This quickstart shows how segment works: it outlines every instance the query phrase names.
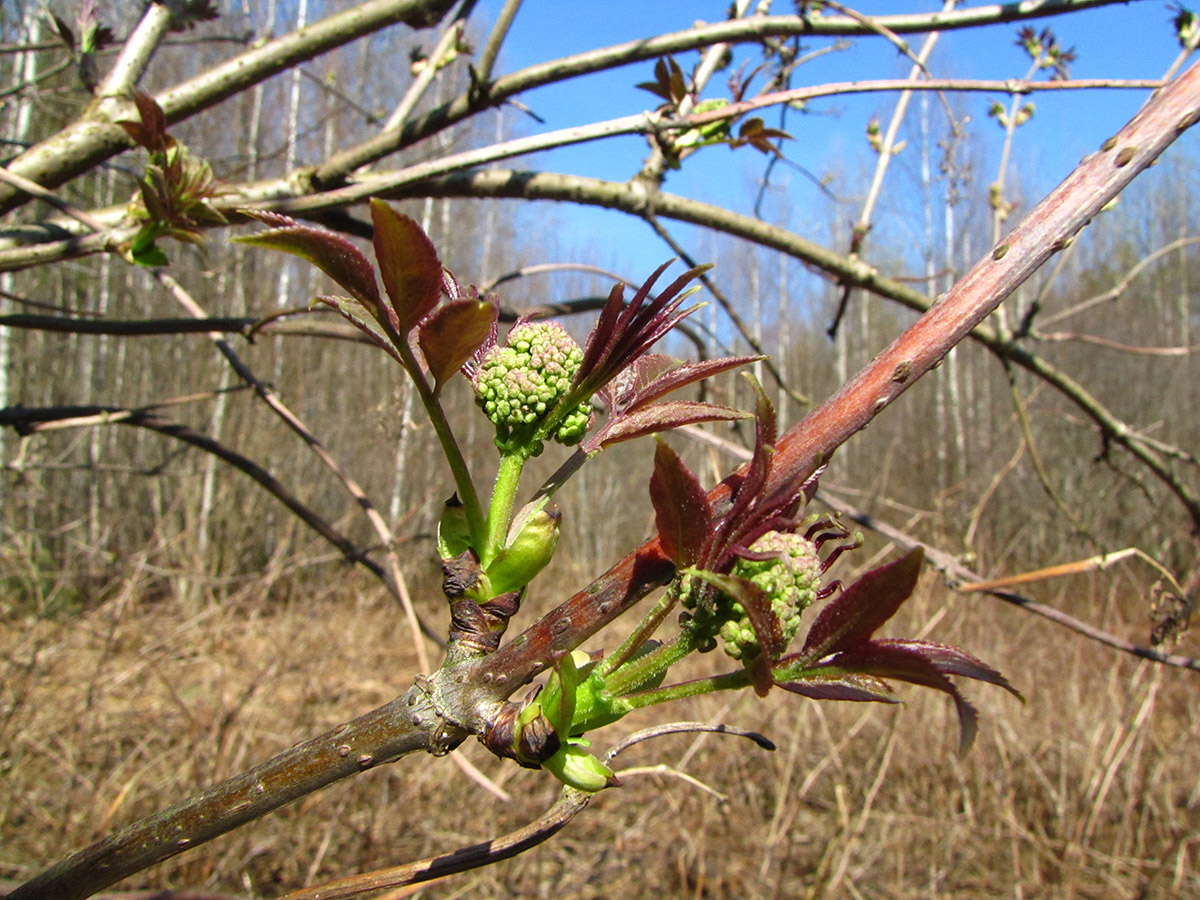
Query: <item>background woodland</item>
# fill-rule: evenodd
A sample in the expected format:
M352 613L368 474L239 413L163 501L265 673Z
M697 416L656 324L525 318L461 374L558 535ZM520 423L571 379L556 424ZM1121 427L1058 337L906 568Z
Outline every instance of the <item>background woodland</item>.
M424 897L1186 897L1200 891L1200 718L1195 639L1185 628L1196 590L1176 596L1160 569L1184 583L1196 571L1200 481L1200 207L1196 201L1197 138L1188 133L989 320L993 347L970 339L832 459L821 499L866 521L866 547L841 563L843 581L894 553L896 536L924 543L987 579L1138 549L1016 590L1164 663L1119 650L931 571L903 616L905 632L956 644L1003 670L1028 701L977 691L984 722L972 755L954 757L950 704L912 690L901 708L745 697L698 700L680 717L732 722L767 733L781 748L769 756L708 735L678 735L629 754L631 773L547 845L509 861L415 889ZM383 563L381 532L323 459L263 402L266 394L285 404L374 503L401 561L403 592L434 631L445 627L433 526L450 488L434 440L397 365L327 314L304 312L329 281L301 262L226 242L243 224L208 231L202 244L162 241L172 277L215 323L180 330L192 311L150 271L113 253L71 253L32 265L20 255L75 228L54 205L34 200L9 213L0 241L0 407L11 413L0 440L0 877L19 883L67 851L395 696L422 666ZM418 166L547 131L522 104L486 104L447 127L431 126L486 67L493 23L466 3L428 29L392 25L266 78L168 129L227 186L258 186L252 200L287 210L286 186L381 131L398 106L422 139L360 164L416 174L380 194L421 223L458 279L497 291L508 319L554 303L571 332L584 335L615 275L637 285L648 275L567 228L560 204L504 196L499 171L539 168L538 155L420 174ZM878 94L878 123L854 122L861 145L809 190L783 159L746 145L731 152L758 160L765 206L803 202L812 233L850 265L862 261L917 294L936 298L1036 201L1021 183L1020 97L989 117L992 95L922 91L890 132L897 93ZM553 801L555 784L490 756L471 740L459 751L491 781L488 790L446 758L380 769L326 790L121 885L261 898L485 839L527 822ZM906 304L720 225L680 236L667 215L627 218L669 257L716 263L704 308L666 347L679 358L764 351L755 371L790 427L917 317ZM531 613L549 609L654 531L646 494L653 454L636 442L609 450L564 490L564 550L528 600ZM94 101L80 79L81 63L38 4L6 1L0 9L4 159L64 129ZM213 5L214 18L167 34L138 86L154 96L224 60L354 4L274 1ZM118 229L145 167L145 152L131 149L54 187L58 198ZM129 419L146 410L254 462L346 542L336 547L225 459ZM710 485L737 464L754 431L734 424L671 440ZM739 44L737 54L788 74L776 89L807 83L799 57L844 38L818 35ZM1014 358L1024 352L1071 378L1155 458L1159 471L1105 433L1073 398ZM492 439L461 384L448 401L471 458L486 466ZM294 214L361 236L362 202ZM142 17L141 3L110 3L100 16L122 41ZM1146 40L1176 41L1166 5L1148 2ZM727 376L705 387L720 403L753 404L742 380ZM800 139L804 113L769 108L757 114ZM653 81L655 56L621 69L631 83ZM705 96L727 97L732 64L711 75ZM711 57L702 49L673 54L690 77ZM997 42L1048 23L1033 18L997 27ZM654 163L654 140L629 159L630 179ZM1064 44L1087 3L1051 24ZM998 145L1015 162L996 173L981 164ZM54 420L31 430L19 411L54 409ZM255 377L248 383L215 343L219 337ZM883 35L844 37L896 56ZM714 145L679 161L684 169L728 148ZM413 96L413 80L434 69L428 88ZM76 4L48 4L71 23ZM358 547L379 571L348 560ZM491 78L508 74L502 49Z

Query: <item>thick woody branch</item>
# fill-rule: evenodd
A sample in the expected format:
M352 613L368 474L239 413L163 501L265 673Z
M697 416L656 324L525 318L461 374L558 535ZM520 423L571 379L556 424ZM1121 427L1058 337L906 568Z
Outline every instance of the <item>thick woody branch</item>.
M316 738L303 742L265 763L126 828L65 859L13 891L7 900L79 900L125 877L207 841L338 780L417 751L445 754L466 736L439 719L428 683L421 681L405 694L388 704Z
M307 60L400 21L416 27L427 27L438 22L452 4L452 0L373 0L327 18L240 55L166 91L157 98L171 123L182 120L302 61ZM127 133L114 123L126 106L109 104L90 107L86 116L12 160L8 167L14 172L47 187L56 187L132 146ZM26 202L29 196L7 185L0 185L0 215Z
M780 470L805 478L838 446L861 429L942 358L1051 256L1065 248L1098 212L1200 117L1200 64L1195 64L1167 87L1160 90L1124 128L1090 156L927 312L853 380L790 431L779 445ZM1196 525L1200 528L1200 503L1158 462L1150 467L1173 488ZM1133 451L1147 464L1154 462L1148 450Z
M1044 262L1067 245L1103 207L1200 117L1200 67L1198 63L1161 91L1115 136L1089 157L947 293L851 381L792 428L779 440L768 493L775 493L785 482L799 484L812 475L840 446L865 426L938 362ZM572 649L669 578L669 566L655 537L635 550L601 577L480 664L483 678L503 682L513 691L553 663L556 656ZM1200 523L1200 505L1188 493L1181 497L1196 522ZM728 480L710 491L710 500L720 502L729 496Z
M375 196L424 196L425 185L438 176L466 173L479 166L547 150L619 136L677 131L732 117L768 106L849 94L899 91L1022 92L1088 89L1148 89L1160 87L1162 82L1101 79L1045 82L945 79L913 82L907 79L887 79L825 84L777 92L717 110L665 120L655 114L643 113L528 136L431 159L393 172L377 172L352 179L340 187L313 192L313 183L324 180L306 171L294 171L282 177L230 186L229 196L215 200L211 206L232 215L245 206L309 217L341 209ZM16 224L0 230L0 271L11 271L111 250L132 237L135 229L121 226L127 215L126 206L115 206L48 222ZM385 154L372 152L357 159L356 165L364 165ZM21 178L6 172L3 176L20 188ZM573 177L541 173L540 181ZM355 154L371 145L369 141L345 152ZM640 194L629 198L640 209ZM584 178L579 184L605 184ZM547 195L547 199L574 199ZM62 206L49 195L48 202ZM619 201L607 205L623 208ZM488 190L482 181L478 190Z

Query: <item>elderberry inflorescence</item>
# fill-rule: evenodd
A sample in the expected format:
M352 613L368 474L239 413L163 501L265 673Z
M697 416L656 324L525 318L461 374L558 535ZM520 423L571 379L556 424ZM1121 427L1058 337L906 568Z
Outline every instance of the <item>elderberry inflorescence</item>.
M496 443L502 450L513 441L527 438L568 393L583 358L582 350L558 322L519 322L509 333L506 344L492 346L482 357L473 378L476 401L497 428ZM566 446L579 443L585 435L590 417L590 403L585 401L566 413L547 437Z
M798 632L802 612L818 598L823 567L816 544L809 537L793 533L770 531L758 538L749 548L758 558L738 558L730 574L750 582L762 590L770 600L771 610L779 621L785 646ZM716 648L716 638L720 637L725 653L734 659L747 660L757 656L761 648L747 612L737 600L725 594L720 594L716 603L698 603L694 594L682 597L682 602L697 634L701 636L700 649L706 651Z

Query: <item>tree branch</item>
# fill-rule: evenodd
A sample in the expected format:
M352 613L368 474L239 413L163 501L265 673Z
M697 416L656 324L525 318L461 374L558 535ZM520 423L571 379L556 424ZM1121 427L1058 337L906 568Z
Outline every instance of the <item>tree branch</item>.
M278 178L229 186L230 194L212 201L212 207L228 214L247 207L310 217L361 202L373 196L426 196L410 186L450 173L459 173L490 163L547 150L619 136L655 134L666 130L680 130L725 119L764 107L845 94L902 91L1025 92L1039 90L1122 88L1145 90L1161 87L1161 81L1115 81L1106 79L1069 82L1046 82L940 79L914 83L904 78L853 82L839 82L777 92L710 112L694 114L664 121L657 114L643 113L528 136L438 157L396 171L367 173L340 186L321 191L313 187L328 181L319 174L303 169ZM100 224L113 230L87 236L74 221L57 219L44 223L24 223L0 229L0 273L109 250L132 237L136 229L121 227L128 210L124 205L88 212L90 229ZM354 167L367 165L398 148L382 152L368 151L371 141L345 152L355 154Z
M293 514L341 552L348 562L361 564L386 583L386 572L368 557L366 551L337 531L319 515L305 505L268 471L252 460L213 439L184 425L163 420L152 407L138 409L110 406L88 405L34 408L12 407L0 409L0 427L11 426L21 435L31 434L55 425L116 424L140 427L169 436L214 455L250 477L277 499Z
M786 433L777 445L773 470L765 491L776 494L786 482L799 484L816 472L834 451L892 403L976 327L1045 261L1062 249L1118 193L1200 117L1200 64L1195 65L1157 94L1100 151L1089 156L999 244L858 375ZM626 556L601 577L479 664L481 676L490 681L501 680L513 691L550 665L556 655L570 651L670 577L671 568L654 537ZM1133 441L1125 444L1173 488L1200 528L1200 504L1152 452ZM723 502L730 494L730 478L709 492L710 502Z
M398 699L311 740L303 742L268 761L184 801L129 826L54 865L9 894L9 900L79 900L127 876L209 840L343 778L420 750L443 756L466 736L439 718L427 682L420 681Z
M370 0L237 56L163 92L157 98L170 123L178 122L302 61L307 60L400 21L417 28L436 24L451 6L454 0ZM129 104L113 101L91 106L84 117L19 155L7 166L14 172L47 187L54 188L132 146L126 131L114 124ZM0 185L0 215L26 202L29 196L7 185Z
M383 132L368 141L333 156L314 172L314 183L323 186L336 185L352 171L439 132L489 106L497 106L521 92L584 75L723 43L756 43L771 37L806 36L878 36L878 31L849 16L752 16L650 37L540 63L493 81L483 99L470 91L405 124L403 128ZM1119 2L1124 0L1074 0L1027 2L999 4L957 12L873 17L872 21L893 33L907 33L965 28L1064 13Z

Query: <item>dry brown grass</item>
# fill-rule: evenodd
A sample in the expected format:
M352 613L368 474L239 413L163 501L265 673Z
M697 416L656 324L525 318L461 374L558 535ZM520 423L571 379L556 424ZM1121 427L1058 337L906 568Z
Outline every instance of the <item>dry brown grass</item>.
M977 746L964 761L954 757L953 713L946 699L907 688L905 707L818 703L791 696L714 698L665 713L673 718L712 717L765 732L780 745L771 755L733 738L676 736L636 748L620 759L623 766L664 764L708 783L713 793L664 774L629 775L624 788L604 793L560 835L523 857L421 888L422 897L1083 898L1200 896L1200 721L1196 676L1120 657L987 600L949 601L940 586L924 590L891 633L913 634L932 622L931 637L956 643L1001 666L1029 698L1024 707L993 688L972 686L985 718ZM414 659L398 611L349 574L341 585L308 589L309 599L289 601L280 582L219 606L165 598L147 602L133 579L98 608L65 620L11 619L1 624L0 751L0 878L19 878L114 827L389 699L408 685ZM479 791L450 761L410 758L332 788L127 882L126 887L204 888L252 898L449 849L516 828L550 805L557 791L549 778L492 760L472 741L463 751L514 796L508 804ZM1136 614L1098 596L1090 609L1141 626ZM653 713L643 712L613 729L643 727Z

